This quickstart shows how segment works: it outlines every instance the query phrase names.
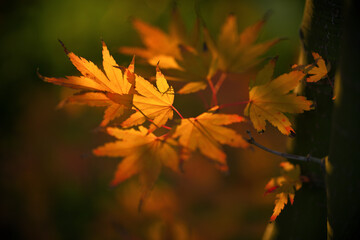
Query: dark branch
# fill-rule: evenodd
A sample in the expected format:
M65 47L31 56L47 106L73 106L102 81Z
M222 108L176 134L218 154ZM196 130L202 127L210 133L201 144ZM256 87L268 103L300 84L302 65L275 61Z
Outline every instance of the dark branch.
M310 154L306 156L302 156L291 154L280 152L270 149L262 145L255 141L255 140L252 136L250 131L248 130L247 129L247 134L248 134L250 138L248 139L246 139L248 143L254 145L263 150L276 155L286 158L304 162L312 162L320 164L322 167L324 163L324 160L322 159L310 156Z

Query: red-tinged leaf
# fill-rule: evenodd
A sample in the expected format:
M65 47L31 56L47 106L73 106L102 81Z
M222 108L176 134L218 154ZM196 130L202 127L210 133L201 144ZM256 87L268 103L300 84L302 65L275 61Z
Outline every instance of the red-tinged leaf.
M300 174L300 168L297 164L295 166L288 162L282 162L280 165L282 169L282 175L278 177L271 179L268 183L265 188L265 195L269 193L275 193L276 195L275 205L273 213L269 221L274 221L281 212L284 207L288 202L288 199L290 199L290 203L293 204L295 196L295 191L300 189L302 185L302 182Z

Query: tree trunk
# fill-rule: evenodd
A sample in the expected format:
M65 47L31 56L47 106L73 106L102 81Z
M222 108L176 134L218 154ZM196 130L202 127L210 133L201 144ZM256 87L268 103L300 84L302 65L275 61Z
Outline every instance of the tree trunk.
M360 50L360 34L359 30L360 16L358 12L360 5L359 0L352 0L347 7L345 28L341 54L340 73L337 77L336 82L336 98L334 106L334 110L329 158L326 162L326 173L328 212L328 239L360 239L360 148L359 140L360 132L360 81L359 72L360 60L359 56Z
M302 46L300 55L299 64L306 64L314 62L312 52L318 53L331 65L331 69L328 75L330 79L324 79L316 83L307 83L302 85L298 90L299 94L305 96L314 102L315 110L310 111L299 115L295 118L295 127L296 135L294 139L289 141L289 152L296 154L305 156L309 154L316 157L321 158L328 155L332 113L333 105L333 85L338 56L340 40L342 35L343 17L343 0L306 0L303 18L300 31L300 35ZM301 166L302 175L309 176L310 182L304 183L302 188L295 193L294 205L287 205L277 219L273 226L269 227L272 233L266 232L263 239L326 239L326 220L327 216L326 195L324 180L324 173L322 168L316 164L304 163Z

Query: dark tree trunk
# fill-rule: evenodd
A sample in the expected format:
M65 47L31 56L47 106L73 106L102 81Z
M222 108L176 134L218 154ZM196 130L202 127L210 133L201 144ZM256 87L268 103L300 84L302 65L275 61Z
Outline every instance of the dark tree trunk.
M360 137L360 77L359 73L360 59L360 33L359 29L360 17L359 13L360 1L356 0L352 0L347 7L345 28L341 54L340 72L337 76L335 89L336 96L333 119L329 158L326 164L326 173L328 214L328 239L360 239Z
M319 53L331 66L331 70L328 75L330 79L324 79L316 83L307 83L301 86L298 90L299 94L305 96L314 102L316 109L300 115L295 118L295 125L296 137L289 141L289 152L305 156L309 154L316 157L321 158L328 155L330 142L331 122L333 106L333 85L339 51L340 40L342 35L343 19L343 8L344 2L341 0L307 0L305 6L302 24L301 23L300 35L302 46L300 55L299 64L306 64L314 62L312 52ZM296 193L293 206L287 205L277 219L273 226L271 234L267 233L266 239L326 239L327 233L326 221L327 217L326 195L324 179L324 170L318 165L309 163L305 163L301 165L302 174L309 177L310 182L304 183L302 188Z

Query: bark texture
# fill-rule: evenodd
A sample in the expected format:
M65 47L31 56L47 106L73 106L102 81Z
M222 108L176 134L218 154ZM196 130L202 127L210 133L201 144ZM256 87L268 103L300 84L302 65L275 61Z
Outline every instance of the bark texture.
M332 127L332 132L329 157L326 163L327 200L328 204L328 239L360 239L360 148L360 79L359 72L360 60L359 56L360 52L360 34L359 30L360 17L359 13L360 1L356 0L348 1L346 16L346 20L344 36L344 40L342 45L340 70L336 80L336 98L334 106L334 111Z

